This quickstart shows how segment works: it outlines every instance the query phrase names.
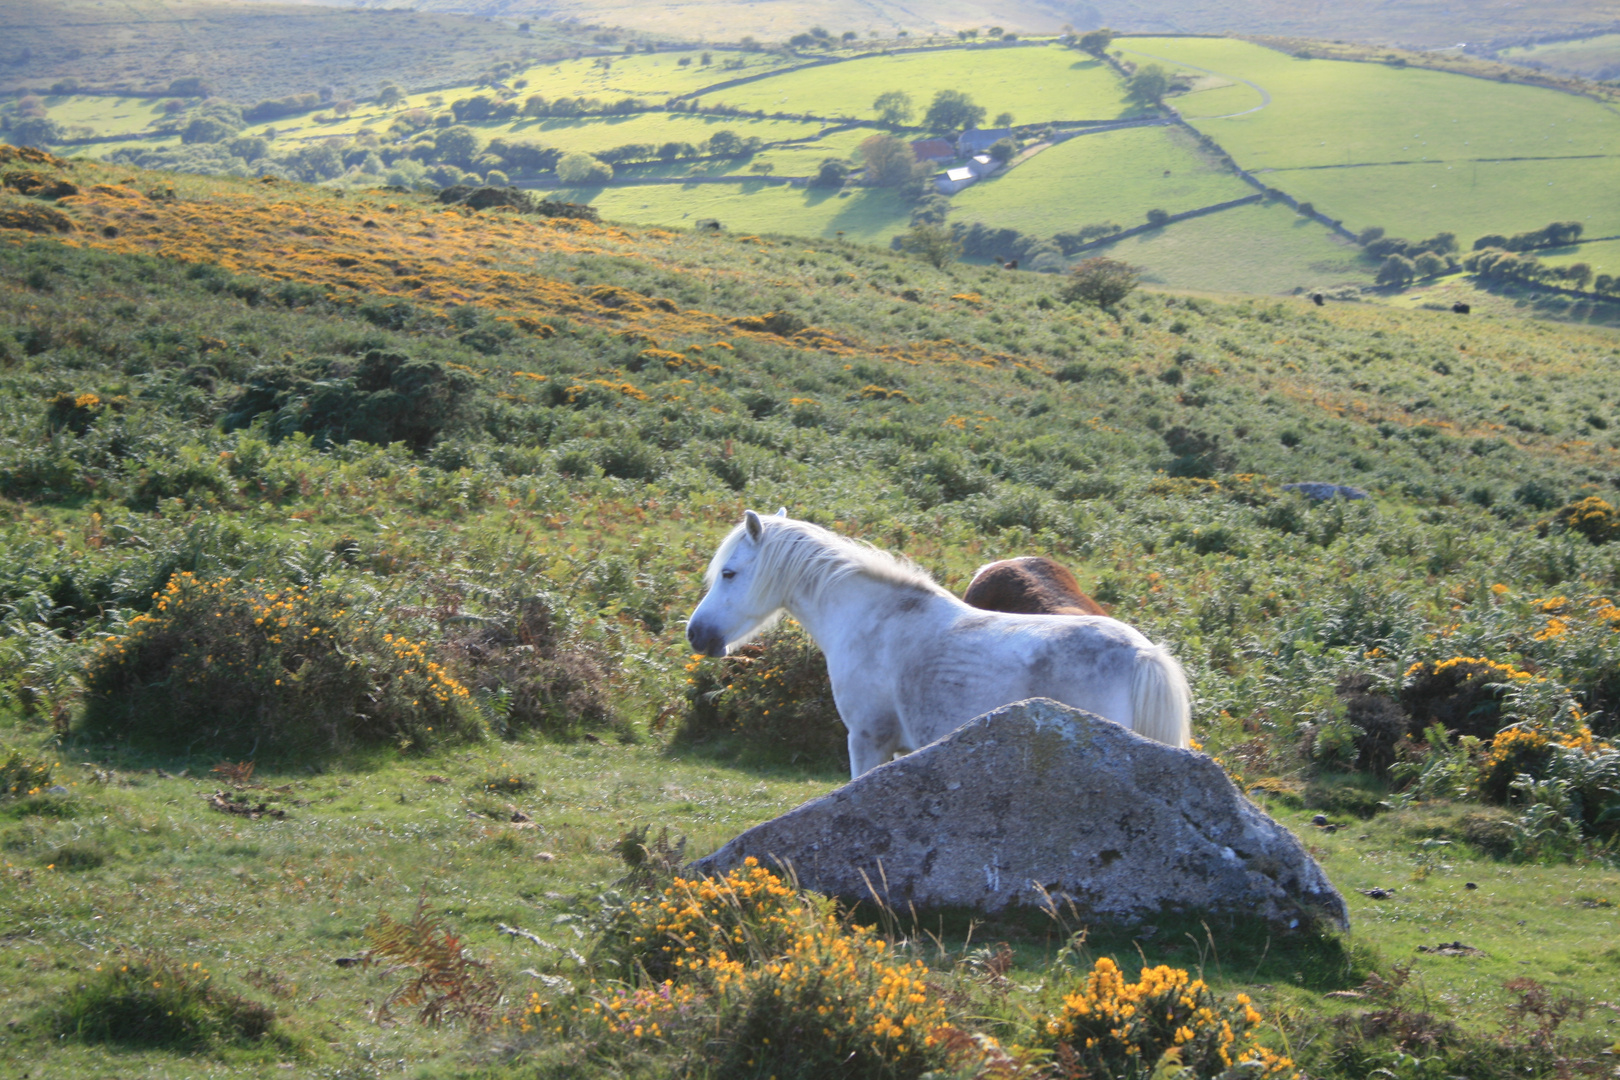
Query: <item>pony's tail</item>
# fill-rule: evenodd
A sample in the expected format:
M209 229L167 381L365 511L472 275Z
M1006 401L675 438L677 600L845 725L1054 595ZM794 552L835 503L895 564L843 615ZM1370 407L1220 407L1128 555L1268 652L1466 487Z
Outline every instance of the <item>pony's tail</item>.
M1147 738L1174 746L1187 748L1190 741L1191 693L1181 666L1162 646L1155 646L1139 653L1132 675L1131 694L1133 730Z

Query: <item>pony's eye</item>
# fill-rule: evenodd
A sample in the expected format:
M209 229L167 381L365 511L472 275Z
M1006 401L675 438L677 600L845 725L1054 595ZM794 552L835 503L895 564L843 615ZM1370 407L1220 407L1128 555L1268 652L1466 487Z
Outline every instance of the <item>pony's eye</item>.
M735 577L736 571L731 569L723 569L720 576L725 580L730 580Z

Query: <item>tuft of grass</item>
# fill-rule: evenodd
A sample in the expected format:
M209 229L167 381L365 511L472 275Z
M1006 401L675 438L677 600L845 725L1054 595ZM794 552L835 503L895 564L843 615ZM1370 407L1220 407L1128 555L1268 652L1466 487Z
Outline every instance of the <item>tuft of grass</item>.
M52 1014L51 1026L56 1035L77 1040L188 1052L259 1043L277 1036L275 1010L215 985L210 971L199 962L186 964L159 953L131 953L116 961L103 962L83 982L65 993Z

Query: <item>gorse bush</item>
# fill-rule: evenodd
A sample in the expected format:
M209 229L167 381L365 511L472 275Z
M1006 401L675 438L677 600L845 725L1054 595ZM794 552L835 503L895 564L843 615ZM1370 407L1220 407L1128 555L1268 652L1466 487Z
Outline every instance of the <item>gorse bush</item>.
M90 1042L106 1042L189 1051L216 1049L233 1044L253 1044L267 1039L280 1043L275 1037L276 1018L273 1009L216 986L209 970L198 961L187 965L160 954L134 954L102 963L81 984L66 993L54 1010L53 1027L59 1036Z
M389 743L408 748L477 735L481 728L469 703L469 691L430 655L427 644L390 631L383 622L352 607L354 601L340 592L309 587L277 589L227 578L209 581L183 571L155 596L151 611L133 617L124 633L108 637L91 657L85 676L84 728L92 732L178 748L194 746L239 750L254 744L269 752L341 750L365 744Z
M942 1067L964 1063L964 1050L982 1058L982 1046L951 1026L948 1008L920 962L899 958L873 928L845 924L830 901L802 893L752 860L720 879L676 879L655 898L631 903L616 913L603 939L603 948L625 965L627 975L638 969L648 981L598 997L592 1006L611 1033L627 1041L671 1039L690 1027L707 1034L717 1075L811 1079L833 1075L864 1078L915 1078Z
M0 762L0 800L15 797L33 796L52 786L55 765L14 748Z
M810 767L842 771L848 768L847 735L834 703L824 655L797 625L790 623L767 632L758 642L744 646L723 660L693 659L687 665L686 706L675 737L680 741L697 744L713 741L733 744L745 752L776 760L803 763Z
M1128 1080L1165 1075L1198 1080L1233 1075L1292 1078L1299 1075L1290 1059L1255 1041L1255 1032L1264 1019L1246 995L1238 994L1230 1004L1218 999L1203 980L1170 966L1145 967L1135 982L1128 982L1113 959L1097 959L1083 986L1063 996L1061 1008L1036 1023L1041 1044L1052 1049L1064 1075L1108 1077L1112 1080Z

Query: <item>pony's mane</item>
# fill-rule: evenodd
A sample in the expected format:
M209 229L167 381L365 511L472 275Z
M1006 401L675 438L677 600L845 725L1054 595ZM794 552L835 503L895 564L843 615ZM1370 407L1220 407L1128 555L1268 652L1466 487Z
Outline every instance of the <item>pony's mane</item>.
M943 595L950 595L925 570L901 556L893 555L862 541L840 536L815 524L778 516L767 516L760 519L763 525L748 602L757 602L764 587L783 595L807 588L813 597L843 578L858 575L905 588ZM740 524L722 541L705 574L705 587L711 587L720 570L746 535L746 524Z

